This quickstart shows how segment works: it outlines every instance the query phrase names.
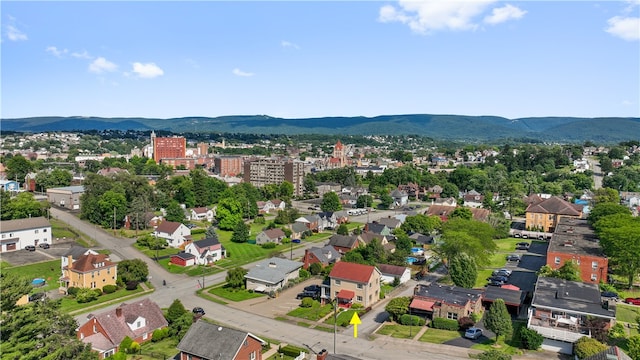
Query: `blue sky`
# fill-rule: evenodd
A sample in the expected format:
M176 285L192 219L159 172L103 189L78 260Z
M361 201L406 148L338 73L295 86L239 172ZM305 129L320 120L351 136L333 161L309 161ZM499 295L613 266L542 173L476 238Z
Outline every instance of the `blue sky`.
M154 117L246 115L262 114L287 118L334 116L371 116L395 114L425 114L493 115L514 118L535 116L620 117L640 117L640 1L473 1L459 2L439 1L296 1L102 2L1 2L1 117L58 116Z

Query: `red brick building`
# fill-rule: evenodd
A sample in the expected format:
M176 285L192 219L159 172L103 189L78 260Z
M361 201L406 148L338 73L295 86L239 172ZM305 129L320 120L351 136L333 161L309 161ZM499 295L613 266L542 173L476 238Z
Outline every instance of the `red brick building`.
M214 173L220 176L237 176L243 172L244 164L243 157L239 156L216 156L214 160Z
M186 154L186 138L182 137L156 137L154 132L152 132L151 137L151 141L153 149L153 158L156 162L160 162L162 159L169 158L185 158Z
M546 262L552 269L557 269L568 261L574 261L580 267L580 274L583 282L592 283L606 282L607 278L608 262L607 258L603 253L598 240L593 231L586 220L565 217L560 219L552 236L549 245Z

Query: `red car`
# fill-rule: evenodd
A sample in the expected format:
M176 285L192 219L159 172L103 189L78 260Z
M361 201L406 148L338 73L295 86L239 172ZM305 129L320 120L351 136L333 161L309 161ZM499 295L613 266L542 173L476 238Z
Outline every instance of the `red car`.
M631 304L634 305L640 305L640 297L636 298L627 298L625 299L625 303Z

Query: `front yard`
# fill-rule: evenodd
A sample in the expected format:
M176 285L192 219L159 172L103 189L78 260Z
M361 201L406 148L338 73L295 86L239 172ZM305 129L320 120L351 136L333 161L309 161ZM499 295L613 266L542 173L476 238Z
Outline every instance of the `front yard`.
M263 297L267 295L257 292L250 291L243 289L235 289L223 286L218 286L208 290L208 293L231 301L238 302L254 298Z

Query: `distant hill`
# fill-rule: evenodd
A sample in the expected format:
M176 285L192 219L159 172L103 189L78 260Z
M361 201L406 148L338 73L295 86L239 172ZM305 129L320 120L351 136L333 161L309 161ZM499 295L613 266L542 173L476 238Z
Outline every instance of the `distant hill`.
M434 115L424 114L409 114L407 115L388 115L373 117L336 117L285 119L263 115L225 116L212 118L204 117L189 117L165 119L143 118L58 117L40 117L9 119L1 119L1 130L27 132L88 130L166 130L178 133L186 132L219 133L286 134L403 135L411 134L431 137L435 139L462 140L477 142L504 139L528 139L547 142L583 142L589 140L598 143L612 143L640 139L640 118L595 118L549 117L510 119L493 116Z

